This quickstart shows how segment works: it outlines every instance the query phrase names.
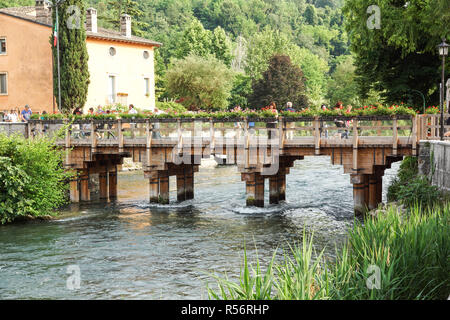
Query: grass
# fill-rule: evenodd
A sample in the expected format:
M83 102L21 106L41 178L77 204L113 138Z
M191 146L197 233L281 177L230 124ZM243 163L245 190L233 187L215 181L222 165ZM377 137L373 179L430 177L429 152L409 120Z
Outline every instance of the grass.
M312 300L323 299L344 300L421 299L447 299L450 289L449 272L450 244L448 240L450 236L450 205L423 210L416 206L407 212L400 212L397 207L390 206L385 213L377 217L367 216L363 223L357 221L342 249L337 250L336 261L328 262L321 251L318 255L313 248L313 237L304 235L302 244L291 247L284 255L280 262L276 261L275 254L263 273L257 256L254 264L249 263L246 252L238 283L225 276L212 275L216 282L217 290L207 285L210 299L257 300ZM367 287L368 282L374 284L377 271L379 269L379 289Z

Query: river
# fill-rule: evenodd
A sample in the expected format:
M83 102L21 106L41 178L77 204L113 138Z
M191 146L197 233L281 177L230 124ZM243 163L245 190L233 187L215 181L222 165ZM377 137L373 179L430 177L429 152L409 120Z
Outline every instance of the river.
M195 199L185 203L166 206L150 205L148 201L148 183L141 172L120 173L118 201L112 202L96 202L69 206L61 210L61 215L55 220L47 222L32 222L0 226L0 299L207 299L206 282L215 287L210 274L227 272L230 277L238 276L245 245L251 258L257 253L262 262L268 262L276 249L279 253L290 244L301 241L303 229L309 234L314 233L314 245L317 250L325 249L331 259L336 247L343 242L354 221L352 191L349 175L344 174L342 166L331 166L329 157L306 157L304 161L297 161L287 178L287 203L263 208L245 208L245 187L235 166L214 167L210 164L202 167L195 177ZM73 276L73 268L80 271L80 289L71 290L67 283ZM399 164L394 164L392 170L386 170L384 181L384 200L388 183L396 173ZM171 200L175 202L176 193L171 191ZM171 180L171 190L174 190L175 180ZM266 204L268 201L268 188L266 184Z

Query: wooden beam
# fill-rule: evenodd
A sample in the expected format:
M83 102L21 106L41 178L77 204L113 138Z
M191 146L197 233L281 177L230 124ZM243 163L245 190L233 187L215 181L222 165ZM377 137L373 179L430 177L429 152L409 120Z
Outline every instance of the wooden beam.
M109 172L109 182L108 180L109 188L109 198L112 200L116 199L118 195L118 190L117 186L118 182L117 177L117 167L115 167L110 171Z
M269 203L272 204L278 204L280 200L279 201L280 190L278 182L278 175L274 175L269 177Z
M170 200L169 193L169 174L168 170L163 170L165 171L159 171L159 190L160 194L159 195L159 203L164 204L169 204L169 198Z
M80 195L81 201L90 201L91 197L90 199L89 179L90 177L89 173L89 169L85 169L80 171L80 189L81 197Z

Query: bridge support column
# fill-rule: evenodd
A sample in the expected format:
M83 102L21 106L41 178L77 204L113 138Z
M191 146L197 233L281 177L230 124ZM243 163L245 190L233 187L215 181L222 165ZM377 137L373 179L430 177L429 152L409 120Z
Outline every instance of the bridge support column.
M158 203L159 201L159 179L157 175L156 177L150 178L149 181L150 200L150 203Z
M117 167L115 166L113 170L109 172L109 198L112 200L117 198Z
M379 204L383 202L382 194L383 190L383 180L382 176L377 176L376 183L376 200L377 204Z
M103 171L105 172L100 172L99 175L99 198L105 200L103 199L108 199L108 170Z
M169 204L169 174L168 170L163 170L165 171L159 171L159 203L164 204Z
M367 210L366 203L366 189L368 189L367 183L366 182L367 180L366 175L360 174L356 174L358 175L351 175L351 182L353 185L354 210L355 215L360 215L364 214Z
M377 200L377 176L374 174L373 174L369 176L369 195L368 208L371 210L377 208L379 202Z
M279 201L286 201L286 169L284 168L280 168L279 170L278 177L278 181L279 197Z
M186 191L185 187L186 183L186 175L185 170L187 169L184 169L183 172L176 175L177 183L177 199L180 203L181 202L186 200Z
M89 177L89 170L87 169L83 169L85 170L80 170L80 185L81 201L90 201Z
M185 167L185 196L186 200L190 200L194 199L194 169L192 165L189 165Z
M77 178L73 178L76 180L71 180L70 183L70 201L73 203L79 203L80 201L80 196L79 183L79 179Z
M278 175L274 175L269 177L269 203L272 204L278 204L279 202L280 190L278 182Z
M264 207L264 177L259 173L246 173L242 175L242 180L246 182L246 194L247 198L246 202L247 206Z

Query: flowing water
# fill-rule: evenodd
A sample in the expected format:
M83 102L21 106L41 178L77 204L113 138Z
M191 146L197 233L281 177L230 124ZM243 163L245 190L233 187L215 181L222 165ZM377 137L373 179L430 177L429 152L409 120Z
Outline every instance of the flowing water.
M195 200L179 204L175 202L176 192L171 192L173 204L168 206L150 205L148 201L148 183L141 172L120 173L119 178L119 197L117 202L96 202L71 206L62 210L58 219L48 222L36 222L16 224L0 227L0 299L207 299L206 282L215 285L210 273L226 273L232 277L238 276L245 246L251 258L257 253L260 260L267 263L275 251L280 253L292 243L300 241L304 230L309 234L314 233L314 243L317 250L325 249L331 259L337 247L343 242L354 221L351 178L338 166L331 166L328 157L307 157L302 161L297 161L287 178L287 203L258 209L245 207L245 187L235 166L217 167L210 164L203 166L195 176ZM385 174L384 191L397 170L398 164ZM72 281L80 270L80 289L70 290ZM174 191L175 180L171 180L171 190Z

